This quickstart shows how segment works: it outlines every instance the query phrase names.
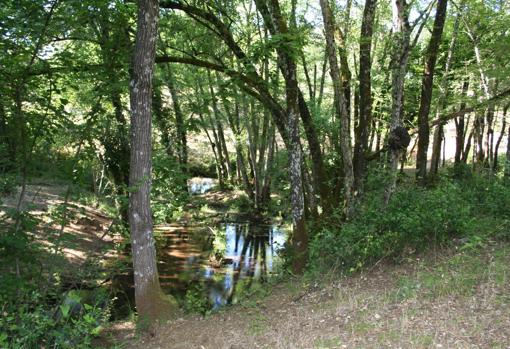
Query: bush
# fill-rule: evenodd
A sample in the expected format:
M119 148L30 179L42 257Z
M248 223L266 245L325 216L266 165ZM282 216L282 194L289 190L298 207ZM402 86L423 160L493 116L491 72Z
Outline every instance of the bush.
M26 212L7 211L7 217L12 221L19 222L15 225L0 222L0 348L89 348L93 337L97 336L102 324L110 318L108 294L99 288L87 291L83 290L66 291L61 281L64 266L62 262L64 257L60 252L47 250L35 237L34 232L43 225L41 218ZM49 216L57 221L64 219L62 215L62 207L58 206ZM62 247L70 246L62 234L60 243Z
M348 271L353 271L385 257L397 257L405 251L423 250L432 244L446 242L451 236L464 234L470 221L471 209L470 203L461 184L448 181L443 181L434 188L430 189L425 189L412 185L401 185L399 189L394 195L388 207L383 207L381 193L367 193L364 201L351 221L339 226L326 226L313 237L310 247L310 267L312 271L319 271L336 266Z
M0 318L0 348L36 348L40 347L63 348L89 348L93 338L98 335L102 325L109 319L106 298L95 299L91 304L77 292L68 293L52 308L41 295L34 291L24 295L23 301L18 304L8 303L0 297L0 302L2 314Z
M16 178L14 175L2 174L0 177L0 196L9 195L15 192L17 184Z

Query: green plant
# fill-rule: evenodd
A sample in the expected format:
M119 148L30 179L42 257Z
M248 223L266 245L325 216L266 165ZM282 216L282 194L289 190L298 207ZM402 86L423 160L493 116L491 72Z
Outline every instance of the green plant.
M209 301L207 296L205 296L205 292L202 285L197 285L187 290L184 299L184 311L191 313L197 313L204 314L208 313L211 309L211 305Z
M9 195L15 192L17 183L15 175L3 174L0 177L0 195L4 196L5 195Z
M357 205L355 214L349 222L339 224L330 222L322 226L311 239L310 248L309 271L313 274L331 269L352 272L386 258L401 259L412 253L424 250L433 245L454 242L463 251L477 250L492 239L508 239L510 235L510 185L498 177L481 174L451 178L441 178L432 186L425 188L403 181L387 207L383 207L380 181L384 181L384 176L377 174L368 178L364 199ZM399 296L405 298L413 294L413 288L403 287Z

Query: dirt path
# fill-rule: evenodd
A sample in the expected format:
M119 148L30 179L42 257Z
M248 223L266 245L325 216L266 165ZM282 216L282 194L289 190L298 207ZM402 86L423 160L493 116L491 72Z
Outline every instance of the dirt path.
M112 219L100 210L89 205L85 205L72 200L68 200L66 210L66 216L68 220L63 229L58 221L58 215L55 210L64 204L67 189L66 185L46 184L32 184L27 185L21 209L28 212L40 220L39 227L34 233L36 239L44 245L49 252L54 249L55 234L59 235L68 243L61 243L62 251L68 263L74 267L80 267L93 257L100 257L105 259L114 257L113 244L115 239L108 232ZM0 206L0 217L6 214L6 211L16 209L21 191L19 187L17 192L7 197L2 198Z
M510 348L510 244L490 246L482 251L468 252L454 252L438 261L436 256L430 255L424 258L415 258L399 266L383 265L369 272L329 282L324 285L303 286L303 280L291 280L273 287L265 297L248 300L241 304L206 317L186 316L173 321L161 327L153 339L133 339L133 325L129 323L117 324L109 332L114 335L116 344L124 343L123 348L165 349L176 348L323 348Z

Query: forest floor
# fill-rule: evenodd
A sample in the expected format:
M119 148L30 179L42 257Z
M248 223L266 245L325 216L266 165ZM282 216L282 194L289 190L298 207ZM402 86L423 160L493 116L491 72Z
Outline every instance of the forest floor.
M383 260L374 267L351 276L328 276L317 282L302 278L292 278L273 284L237 304L208 315L180 314L173 320L160 326L152 339L137 335L134 323L129 321L112 323L103 333L96 345L130 349L139 348L149 349L194 348L212 349L219 348L312 348L316 349L337 348L510 348L510 243L490 241L481 245L466 245L460 240L448 249L431 250L423 255L408 254L399 264ZM90 256L91 251L111 251L113 242L107 232L111 220L97 208L70 201L69 206L73 214L70 225L64 228L65 233L77 237L74 249L65 250L71 264L82 265ZM33 206L32 213L49 216L52 207L63 203L65 187L42 184L28 186L26 201ZM200 211L204 216L217 216L225 208L219 202L238 198L236 192L229 198L214 192L194 199L194 210L206 203L208 208ZM3 199L3 209L15 208L16 200L15 196Z
M38 219L38 229L34 230L34 237L37 242L42 244L48 252L48 261L51 263L55 261L53 254L55 248L60 249L65 257L63 262L69 264L63 269L70 271L80 268L94 259L104 261L115 257L114 244L115 240L120 237L112 235L109 231L112 221L100 208L78 202L70 194L66 202L67 186L49 181L35 182L27 185L24 197L20 207ZM15 210L18 204L21 187L12 194L1 198L0 205L0 218L9 210ZM59 239L66 242L59 242L59 246L55 247L55 242ZM65 216L62 215L62 209L65 205ZM61 223L62 218L67 222L63 226ZM72 272L67 276L72 278Z
M320 283L307 284L301 279L293 279L271 286L265 294L207 316L188 315L180 317L161 326L153 338L136 336L133 323L117 323L107 331L118 347L151 349L190 348L315 348L319 349L334 348L510 348L510 243L490 242L482 246L458 246L445 250L430 251L424 255L411 255L399 264L382 262L371 269L352 276L330 278Z

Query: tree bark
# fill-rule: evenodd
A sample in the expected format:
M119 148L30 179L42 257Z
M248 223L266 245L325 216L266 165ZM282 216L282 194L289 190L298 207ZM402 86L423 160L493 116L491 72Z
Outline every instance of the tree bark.
M130 84L131 122L131 146L130 177L129 218L131 230L132 254L134 273L136 307L141 320L147 323L149 328L164 316L169 316L170 306L161 290L158 275L153 227L150 203L151 177L151 94L159 7L157 0L139 0L138 7L137 34L132 66L133 70L133 78Z
M334 36L335 30L335 26L330 5L328 0L320 0L325 30L326 42L326 46L330 67L330 73L333 84L335 99L335 108L337 116L340 121L341 125L340 145L343 165L345 212L348 217L351 203L354 179L349 128L349 119L342 82L342 79L338 63L337 52L337 48Z
M181 107L178 91L176 85L175 78L170 64L167 64L167 71L168 75L167 78L167 86L170 92L174 109L177 135L178 143L177 142L178 147L177 152L180 165L186 165L188 156L187 151L187 135L185 122L183 113Z
M355 129L355 140L353 160L354 182L354 190L361 191L363 182L366 175L367 169L366 153L368 148L368 139L372 122L371 69L371 56L372 42L373 26L375 15L377 0L366 0L363 16L360 38L360 56L359 79L359 117L357 125Z
M410 35L411 29L408 18L409 14L409 6L405 0L396 0L393 4L394 38L394 46L391 66L392 78L392 109L390 119L390 127L388 139L389 152L389 178L385 188L384 200L384 204L387 205L396 188L398 162L402 152L408 146L410 139L408 132L403 125L404 94L405 76L407 72L410 47Z
M300 93L297 80L297 68L292 53L295 53L287 25L282 15L278 0L256 0L255 3L264 20L265 25L272 35L278 34L288 37L276 48L280 63L280 68L284 77L285 83L287 111L287 126L290 146L289 153L289 166L291 189L292 220L293 224L292 249L295 255L293 259L293 269L295 273L302 273L307 260L308 238L305 223L303 182L301 165L303 161L299 132L299 114L298 97Z
M505 174L505 178L510 178L510 127L509 125L509 130L507 133L507 142L506 155Z
M504 107L503 111L502 120L502 124L500 134L498 138L494 149L494 153L493 170L495 172L497 172L499 163L498 160L499 152L499 148L503 139L506 127L507 122L506 121L506 117L508 109L510 106L510 104L508 104ZM510 126L508 132L510 133Z
M465 115L461 115L455 119L456 131L456 148L454 162L457 165L461 163L462 158L464 149L465 135ZM463 84L462 90L464 95L466 95L469 87L469 82L467 79ZM463 110L465 107L465 102L462 102L459 110Z
M418 143L416 165L416 175L418 179L422 180L426 177L427 169L427 157L429 142L430 127L429 124L429 114L432 97L433 87L433 81L436 61L446 17L447 7L447 0L438 0L435 21L427 52L427 57L423 73L420 106L418 116L418 123L419 127L418 134Z

